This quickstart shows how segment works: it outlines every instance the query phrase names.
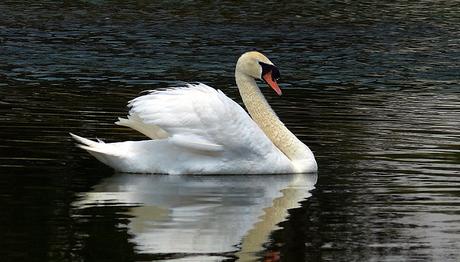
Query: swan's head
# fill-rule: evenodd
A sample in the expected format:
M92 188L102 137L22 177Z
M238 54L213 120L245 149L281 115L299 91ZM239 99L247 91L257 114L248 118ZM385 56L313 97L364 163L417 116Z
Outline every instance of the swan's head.
M236 72L242 74L252 77L252 78L262 80L268 84L278 95L282 94L281 90L278 86L277 81L280 77L280 73L278 69L267 57L260 53L256 51L251 51L243 54L238 60L236 67Z

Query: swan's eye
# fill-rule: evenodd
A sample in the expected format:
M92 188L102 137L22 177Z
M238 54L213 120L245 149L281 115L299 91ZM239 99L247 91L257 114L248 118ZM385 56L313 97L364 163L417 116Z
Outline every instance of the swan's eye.
M261 78L268 73L271 72L273 82L279 79L280 77L280 73L278 69L278 68L273 65L268 64L261 62L259 62L262 68L262 73Z

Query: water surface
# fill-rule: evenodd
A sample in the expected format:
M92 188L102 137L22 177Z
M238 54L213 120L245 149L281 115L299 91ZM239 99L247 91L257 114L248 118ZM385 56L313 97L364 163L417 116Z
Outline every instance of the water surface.
M0 199L3 209L0 219L0 255L4 261L89 261L214 260L280 259L284 261L456 261L460 253L460 79L460 8L455 1L390 2L370 1L317 1L285 3L267 1L263 3L245 2L157 1L153 2L95 1L58 2L52 1L3 1L0 6ZM73 145L68 132L109 141L144 139L142 135L113 124L117 117L127 115L126 102L144 90L178 85L184 81L200 81L223 90L230 97L240 102L233 78L234 64L241 53L254 49L262 51L281 69L283 96L279 98L267 88L263 90L274 109L290 129L315 152L319 167L318 178L304 176L301 184L292 184L294 176L175 177L116 174ZM249 236L257 236L251 249L245 249ZM268 219L271 210L280 211L272 220Z

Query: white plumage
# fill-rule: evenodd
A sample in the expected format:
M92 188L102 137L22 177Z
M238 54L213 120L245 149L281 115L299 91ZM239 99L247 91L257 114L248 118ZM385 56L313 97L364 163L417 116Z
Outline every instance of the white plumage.
M290 143L300 142L299 148L294 148L290 144L288 149L280 150L266 133L270 134L275 133L277 139L282 138L286 129L282 123L275 117L284 129L279 131L271 129L269 133L250 117L243 108L220 91L200 83L159 91L152 91L129 102L130 110L127 120L120 118L116 124L129 127L146 135L150 140L113 143L96 142L71 134L80 144L79 146L86 150L102 162L121 172L154 173L166 173L170 174L197 173L217 174L230 173L286 173L316 171L316 162L314 162L314 170L302 170L296 162L298 157L289 157L289 148L294 152L308 148L295 138L289 137ZM274 114L272 110L268 107L268 114Z

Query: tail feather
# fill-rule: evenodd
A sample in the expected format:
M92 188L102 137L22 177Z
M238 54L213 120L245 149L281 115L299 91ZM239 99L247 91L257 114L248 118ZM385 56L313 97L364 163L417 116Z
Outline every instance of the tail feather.
M71 133L69 133L73 139L77 141L77 146L85 150L96 158L100 161L107 165L114 167L114 163L116 163L125 157L122 151L119 150L115 147L109 144L107 144L100 140L97 142L81 137Z
M89 147L97 147L100 143L104 143L101 141L97 142L90 140L86 138L81 137L72 133L69 133L72 137L75 140L79 143L83 145L85 145Z
M108 150L104 150L103 148L92 147L79 144L78 143L78 147L91 152L105 154L105 155L120 156L119 154L115 154L114 152L108 152Z

